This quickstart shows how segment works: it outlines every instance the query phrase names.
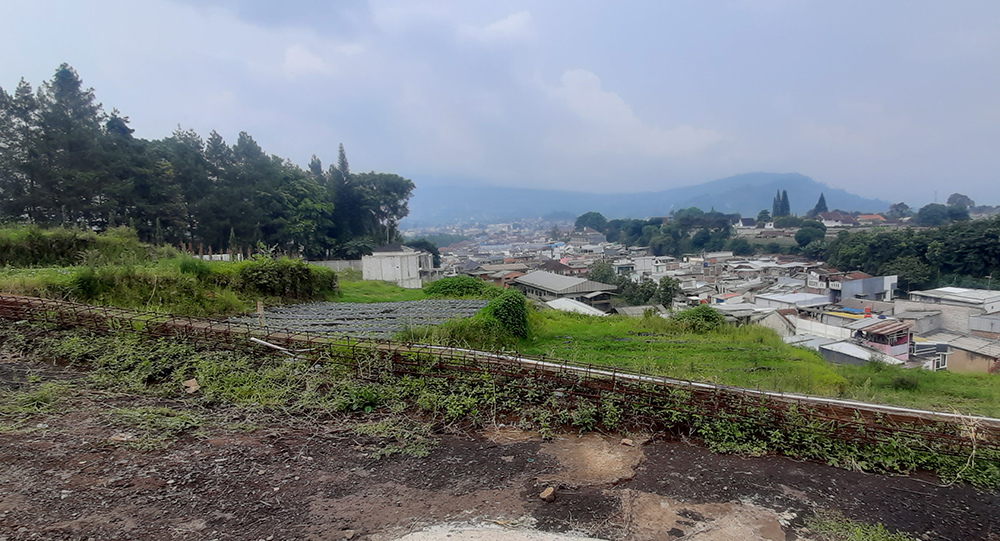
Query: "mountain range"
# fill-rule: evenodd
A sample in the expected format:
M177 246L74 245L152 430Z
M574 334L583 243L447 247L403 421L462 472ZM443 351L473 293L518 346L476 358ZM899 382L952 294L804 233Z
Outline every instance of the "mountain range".
M830 210L838 209L850 211L878 212L885 211L890 203L882 200L865 198L838 188L833 188L798 173L761 173L743 174L700 184L652 192L620 193L596 193L489 186L432 184L425 186L418 185L409 203L410 212L401 227L420 227L472 221L484 223L543 217L554 213L576 216L589 211L599 211L608 218L643 218L668 215L671 211L694 206L706 211L713 209L727 213L738 213L746 217L755 217L762 208L770 210L776 191L787 190L792 213L801 215L813 208L822 192Z

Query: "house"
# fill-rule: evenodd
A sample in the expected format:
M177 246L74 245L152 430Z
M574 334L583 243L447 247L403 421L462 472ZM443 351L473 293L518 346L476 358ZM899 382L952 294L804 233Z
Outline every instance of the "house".
M607 241L605 234L592 229L586 226L583 230L573 232L570 236L570 244L579 246L586 245L594 245L604 243Z
M932 343L945 344L949 347L947 362L947 370L951 372L976 372L980 373L995 372L1000 368L1000 342L976 337L941 332L924 336L925 341Z
M931 290L909 292L909 299L898 299L894 301L896 313L920 311L937 311L941 314L936 322L939 328L964 335L976 334L984 338L992 338L990 329L1000 333L1000 321L993 325L983 316L990 316L1000 311L1000 292L953 287L945 287Z
M548 260L538 265L536 269L560 275L571 275L576 273L570 267L556 260Z
M861 225L881 225L885 223L886 219L882 216L878 214L863 214L856 217L857 222Z
M559 275L543 271L534 271L516 278L510 283L511 287L517 288L529 298L549 301L559 298L570 298L604 311L611 310L611 294L618 288L613 285L596 282L582 278Z
M879 351L889 356L905 362L909 359L910 346L912 334L912 325L896 319L880 316L876 318L865 318L845 326L852 331L852 338L865 346Z
M735 222L732 224L738 229L756 229L756 220L753 218L740 218L733 221Z
M817 214L816 218L820 221L827 227L846 227L859 225L858 221L850 215L836 211L831 212L822 212Z
M374 249L371 255L362 256L362 275L364 280L382 281L395 283L401 287L409 289L418 289L422 287L420 272L422 268L432 268L431 254L395 243Z

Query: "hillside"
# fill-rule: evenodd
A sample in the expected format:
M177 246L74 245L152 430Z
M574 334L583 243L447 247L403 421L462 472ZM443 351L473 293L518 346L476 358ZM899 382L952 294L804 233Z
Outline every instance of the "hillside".
M695 185L652 192L604 194L491 186L447 185L419 182L409 203L410 213L403 224L410 227L441 224L472 219L482 221L499 221L538 217L553 212L567 212L577 215L593 210L601 212L608 218L642 217L666 215L672 210L694 206L707 210L711 208L729 213L738 212L745 216L755 216L762 208L770 209L776 190L787 190L793 213L803 214L813 207L821 192L825 194L829 208L866 211L884 211L890 202L867 198L828 186L798 173L748 173Z

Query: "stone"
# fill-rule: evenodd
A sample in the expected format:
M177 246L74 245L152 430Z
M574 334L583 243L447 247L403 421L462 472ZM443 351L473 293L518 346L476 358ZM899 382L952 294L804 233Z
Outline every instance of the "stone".
M630 446L634 446L635 444L633 440L629 438L624 438L620 441L622 445Z
M196 379L193 378L188 380L183 381L182 384L184 386L187 393L192 394L198 391L200 387Z
M555 487L548 487L540 493L540 497L543 501L550 502L555 499Z
M348 540L350 540L354 538L356 532L353 530L345 530L341 533L343 533L343 539Z

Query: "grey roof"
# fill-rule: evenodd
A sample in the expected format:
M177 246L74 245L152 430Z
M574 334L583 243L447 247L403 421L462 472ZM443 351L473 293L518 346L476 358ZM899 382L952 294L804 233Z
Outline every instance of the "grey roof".
M535 271L514 279L514 282L537 288L558 295L563 295L573 293L588 293L594 291L616 291L616 286L597 282L577 277L564 276L543 271Z
M945 343L955 348L974 352L986 356L996 358L1000 358L1000 342L971 336L966 336L949 333L937 333L923 337L930 341Z
M973 289L954 287L943 287L937 289L921 291L914 291L910 293L911 298L915 296L933 298L937 299L970 304L982 304L1000 301L1000 292L989 290Z

